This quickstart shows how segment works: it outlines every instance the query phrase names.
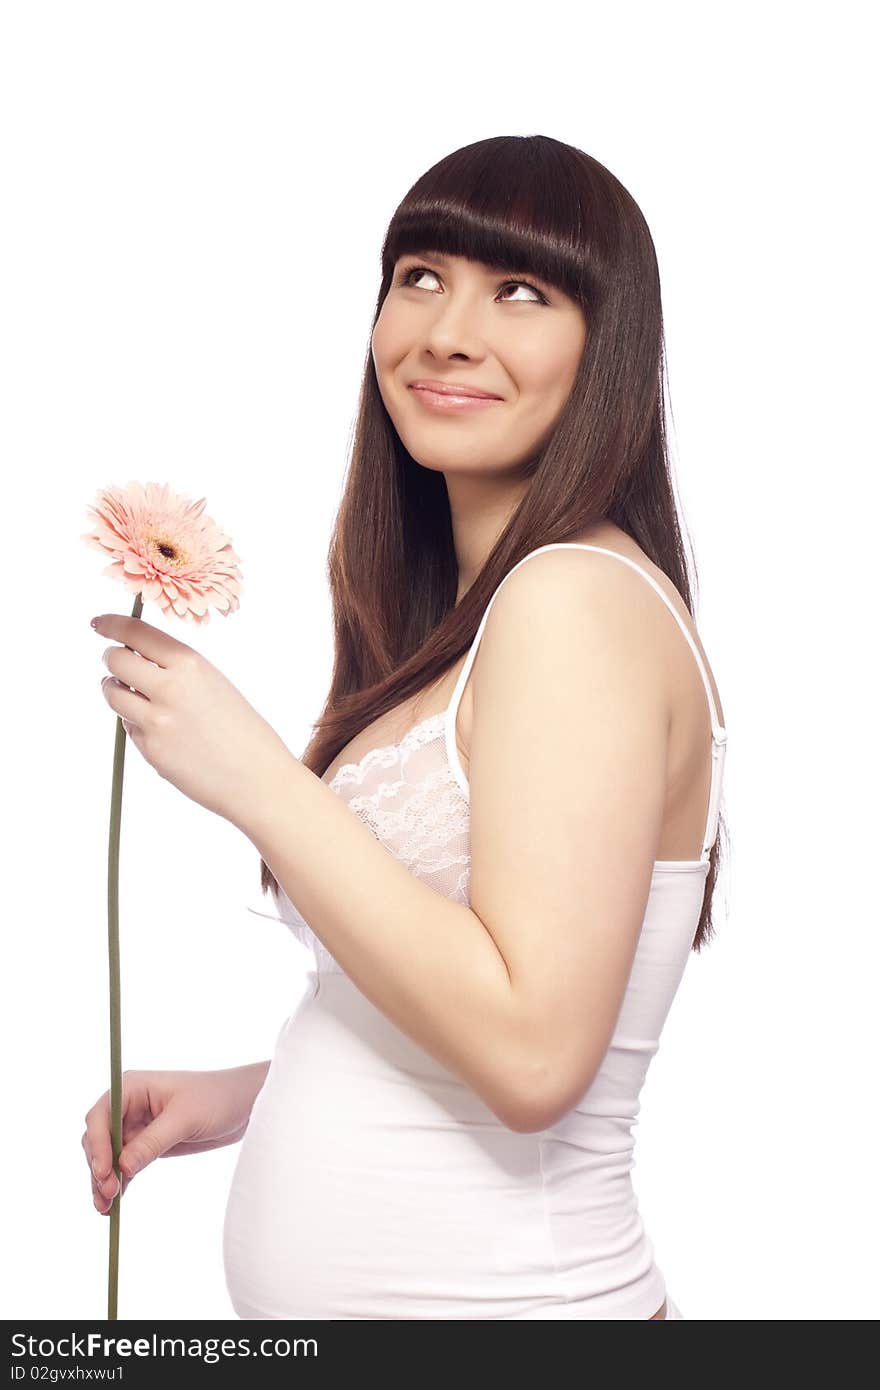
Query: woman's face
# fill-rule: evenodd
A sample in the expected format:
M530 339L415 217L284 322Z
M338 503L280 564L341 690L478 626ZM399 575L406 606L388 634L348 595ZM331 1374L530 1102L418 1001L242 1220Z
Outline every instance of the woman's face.
M465 258L425 253L400 257L372 335L372 353L382 399L405 448L423 466L449 473L514 474L545 441L569 396L586 340L586 319L580 306L563 292L527 274L523 281ZM458 407L446 396L446 406L411 383L419 381L472 388L498 397L476 408Z

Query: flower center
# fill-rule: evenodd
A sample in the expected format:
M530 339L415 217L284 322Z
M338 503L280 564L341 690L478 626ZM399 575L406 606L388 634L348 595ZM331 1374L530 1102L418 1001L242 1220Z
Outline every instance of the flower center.
M169 562L179 568L185 563L185 557L177 545L172 540L153 538L152 545L165 562Z

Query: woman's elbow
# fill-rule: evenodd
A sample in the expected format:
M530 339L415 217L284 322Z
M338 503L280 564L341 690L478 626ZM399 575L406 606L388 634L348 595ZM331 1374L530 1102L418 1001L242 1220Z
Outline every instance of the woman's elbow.
M509 1080L503 1094L491 1108L504 1126L517 1133L536 1133L552 1127L568 1114L585 1088L578 1081L574 1083L561 1075L558 1066L544 1066L530 1078L524 1079L522 1074Z

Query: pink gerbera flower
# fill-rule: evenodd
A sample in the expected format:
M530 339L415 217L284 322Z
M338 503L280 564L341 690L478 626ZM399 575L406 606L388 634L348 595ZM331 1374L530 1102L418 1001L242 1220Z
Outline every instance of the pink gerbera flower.
M132 482L125 488L109 487L98 492L96 505L89 508L97 527L80 538L112 559L103 572L122 581L135 595L131 616L140 620L144 600L156 602L164 612L202 624L209 622L209 607L214 606L226 615L238 610L241 580L237 557L227 537L202 513L207 499L194 502L170 491L168 485ZM111 790L110 833L108 853L108 949L110 988L110 1110L113 1169L118 1185L110 1210L107 1319L117 1320L121 1178L119 1159L123 1147L119 922L119 848L127 722L117 715Z
M170 491L167 484L132 482L126 488L110 487L99 491L95 507L88 507L96 521L95 531L81 534L83 541L113 558L103 573L121 579L133 593L142 595L143 600L157 603L164 613L204 624L209 621L211 605L227 615L238 609L242 582L237 557L229 540L210 518L202 515L207 499L194 502Z

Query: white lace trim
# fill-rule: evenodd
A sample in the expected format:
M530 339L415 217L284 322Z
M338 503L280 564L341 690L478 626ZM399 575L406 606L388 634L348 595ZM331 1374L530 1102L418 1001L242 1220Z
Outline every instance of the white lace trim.
M332 789L344 785L360 785L371 770L376 767L391 767L400 762L401 756L429 741L443 725L445 710L414 725L399 742L368 750L358 761L340 765L333 777L327 784Z

